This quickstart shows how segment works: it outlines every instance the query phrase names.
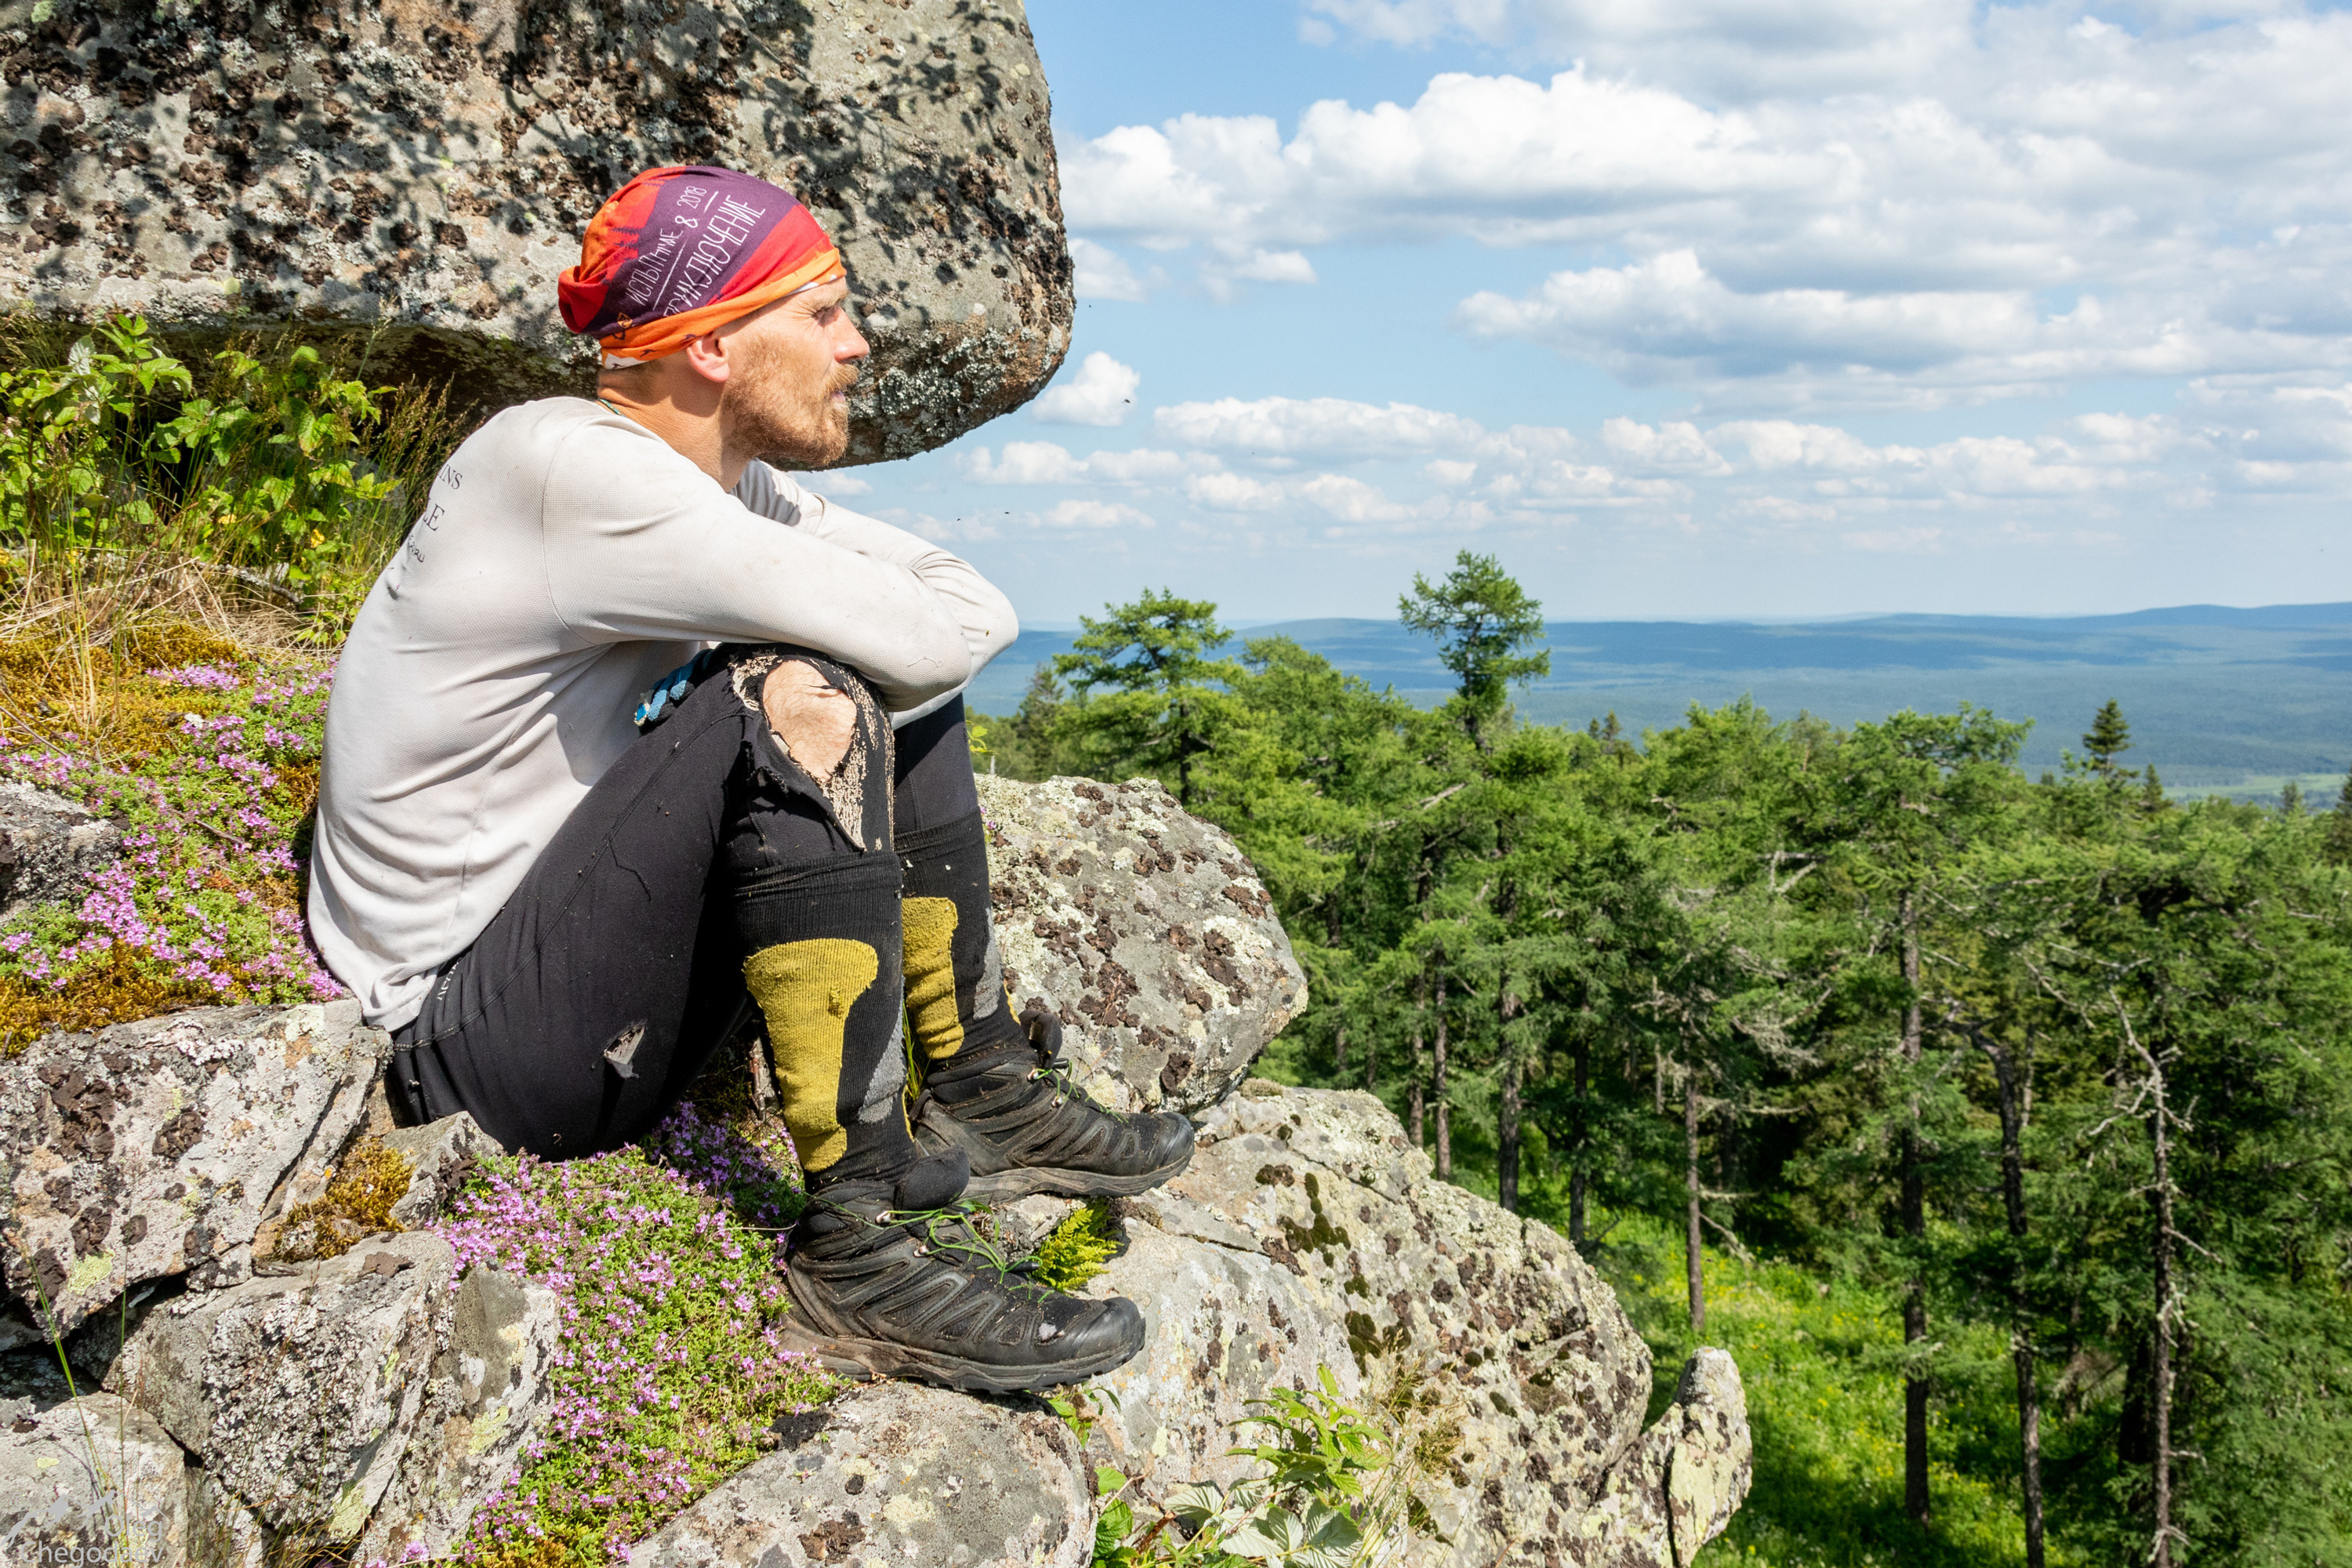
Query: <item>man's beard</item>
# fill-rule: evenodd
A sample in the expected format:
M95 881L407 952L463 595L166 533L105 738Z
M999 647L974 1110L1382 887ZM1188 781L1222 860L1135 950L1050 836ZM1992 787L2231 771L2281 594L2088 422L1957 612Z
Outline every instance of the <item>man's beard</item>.
M838 459L846 449L848 424L846 406L834 403L832 395L852 387L860 374L856 364L835 365L818 388L798 384L777 353L755 351L729 380L722 394L719 413L729 443L771 463L795 468L820 468Z

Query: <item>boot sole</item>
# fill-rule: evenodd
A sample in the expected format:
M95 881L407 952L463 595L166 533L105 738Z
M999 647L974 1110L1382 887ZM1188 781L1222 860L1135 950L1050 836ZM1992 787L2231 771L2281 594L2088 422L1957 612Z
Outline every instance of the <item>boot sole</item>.
M1130 1196L1150 1190L1177 1176L1189 1167L1194 1146L1187 1144L1179 1158L1156 1170L1133 1176L1113 1176L1081 1170L1050 1167L1018 1167L990 1174L973 1174L966 1189L966 1196L975 1203L992 1204L1010 1202L1037 1194L1083 1199L1102 1196Z
M886 1341L824 1336L795 1319L788 1319L779 1336L785 1348L813 1356L831 1373L862 1381L881 1377L911 1378L966 1392L1019 1393L1076 1383L1110 1372L1132 1359L1142 1346L1108 1351L1084 1360L1031 1367L1009 1367L985 1363Z

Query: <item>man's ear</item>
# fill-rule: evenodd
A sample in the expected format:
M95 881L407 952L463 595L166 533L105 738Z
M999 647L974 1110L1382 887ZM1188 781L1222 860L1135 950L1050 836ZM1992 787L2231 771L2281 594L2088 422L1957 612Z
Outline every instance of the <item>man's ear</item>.
M717 387L723 387L730 375L730 364L726 348L726 334L720 331L701 334L690 340L677 355L695 375Z

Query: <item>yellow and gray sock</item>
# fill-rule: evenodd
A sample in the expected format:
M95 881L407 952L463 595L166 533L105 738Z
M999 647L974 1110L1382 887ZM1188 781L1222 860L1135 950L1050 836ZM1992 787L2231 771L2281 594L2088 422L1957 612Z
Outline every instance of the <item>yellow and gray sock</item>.
M764 1015L784 1118L810 1181L894 1178L918 1158L905 1121L905 1015L898 959L901 947L898 865L887 854L846 858L830 867L751 882L735 892L737 921L747 955L742 966L745 984Z

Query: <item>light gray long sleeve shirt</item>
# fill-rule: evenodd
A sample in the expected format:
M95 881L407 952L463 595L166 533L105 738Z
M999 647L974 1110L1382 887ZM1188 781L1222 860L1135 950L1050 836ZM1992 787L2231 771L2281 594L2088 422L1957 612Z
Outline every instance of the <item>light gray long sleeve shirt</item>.
M646 427L590 401L559 397L504 410L462 444L436 479L416 524L367 596L342 652L329 708L308 914L327 966L357 994L369 1023L394 1029L413 1018L440 969L475 941L586 792L635 738L632 710L654 682L717 641L786 641L823 652L865 673L892 710L910 710L952 694L1012 642L1019 628L1009 601L967 563L913 535L832 505L765 464L753 463L731 494Z

